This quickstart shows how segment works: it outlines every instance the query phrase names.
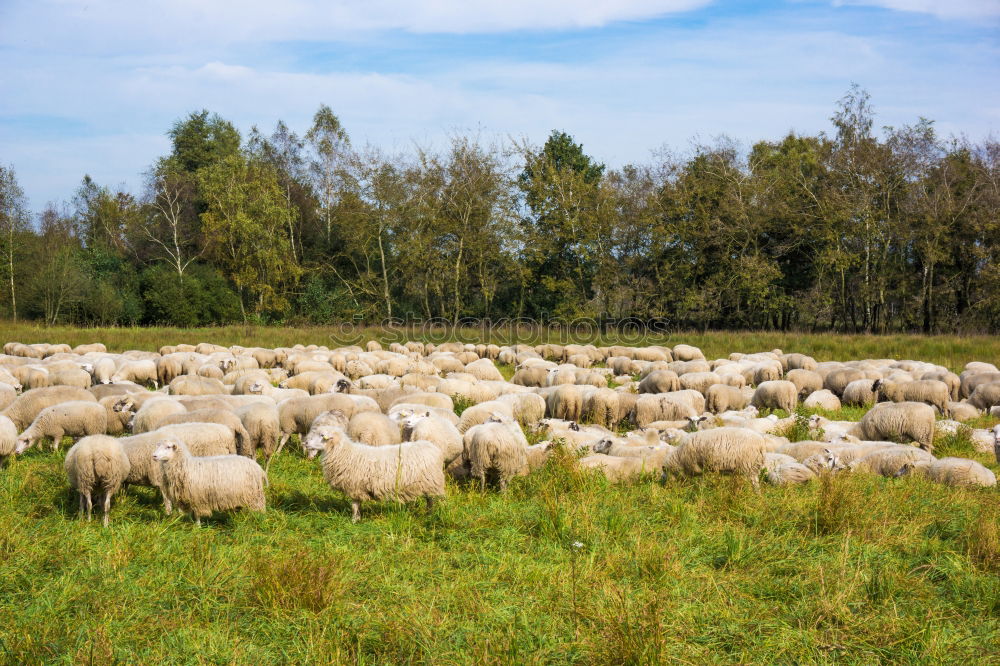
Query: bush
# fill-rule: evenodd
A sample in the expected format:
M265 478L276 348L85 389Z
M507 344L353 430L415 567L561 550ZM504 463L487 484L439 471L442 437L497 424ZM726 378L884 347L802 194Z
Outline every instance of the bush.
M181 281L176 272L166 265L158 265L145 270L142 276L142 295L145 306L145 321L150 324L169 324L187 327L238 322L242 320L239 298L221 274L213 267L202 265L191 265Z

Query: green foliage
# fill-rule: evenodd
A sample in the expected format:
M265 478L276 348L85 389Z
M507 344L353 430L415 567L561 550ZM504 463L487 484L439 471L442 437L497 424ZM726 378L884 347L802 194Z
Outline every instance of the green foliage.
M170 266L159 264L146 269L141 276L146 324L165 324L188 327L239 321L241 317L238 297L215 268L206 265L192 264L181 279Z
M171 161L181 170L191 173L195 173L218 162L236 155L240 147L240 135L232 123L206 110L189 113L185 119L176 121L168 133L172 143Z

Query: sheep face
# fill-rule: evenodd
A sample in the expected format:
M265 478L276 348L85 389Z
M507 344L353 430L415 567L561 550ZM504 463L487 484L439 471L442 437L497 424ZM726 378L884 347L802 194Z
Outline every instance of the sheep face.
M411 433L418 423L431 415L429 411L421 413L411 413L399 421L405 434Z
M592 447L595 453L605 453L610 450L610 449L613 444L612 440L607 438L603 438Z
M808 421L808 425L810 429L819 429L822 425L822 417L818 414L813 414Z
M699 416L692 415L687 417L689 422L687 429L688 431L693 432L699 430L700 425L709 418L707 415L703 415Z
M257 380L252 383L248 389L249 393L254 394L262 394L264 389L264 384L261 380Z
M33 439L29 437L22 437L18 437L16 445L14 452L17 455L21 455L29 448L33 445Z
M310 459L327 448L328 444L339 442L342 437L346 437L346 433L342 429L331 426L322 426L305 438L303 445Z
M173 459L177 453L178 449L177 443L169 440L165 440L158 443L157 447L152 454L152 459L156 462L164 462Z
M114 403L113 408L112 408L114 412L119 413L127 411L132 411L134 407L134 399L127 397L122 397Z
M351 386L351 382L346 379L342 379L337 382L335 386L336 392L344 393L349 392Z

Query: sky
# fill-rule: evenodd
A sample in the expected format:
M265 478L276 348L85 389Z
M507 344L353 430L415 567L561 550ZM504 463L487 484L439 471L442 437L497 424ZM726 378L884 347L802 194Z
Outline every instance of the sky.
M175 121L203 107L220 114L244 132L255 125L269 134L279 119L303 134L320 104L330 105L357 145L373 144L391 152L443 146L456 133L473 133L486 140L526 140L541 144L554 128L571 133L587 152L612 167L651 161L662 147L680 153L724 134L743 143L827 130L836 103L855 82L870 92L879 125L897 126L933 118L940 135L964 135L973 140L1000 138L1000 0L265 0L0 0L0 164L12 165L34 211L70 199L85 173L101 184L141 193L144 171L170 148L166 133Z

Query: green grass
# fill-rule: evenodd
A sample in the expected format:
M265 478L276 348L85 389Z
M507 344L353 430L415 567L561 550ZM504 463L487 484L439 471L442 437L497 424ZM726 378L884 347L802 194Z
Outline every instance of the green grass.
M97 341L104 342L112 352L132 349L155 350L165 344L211 342L224 345L263 346L290 346L296 344L338 345L362 343L373 338L385 343L412 340L441 342L459 339L466 342L522 343L535 344L542 342L642 345L687 343L699 346L709 358L727 357L733 351L747 352L766 351L776 348L809 354L821 361L872 358L918 359L943 365L958 372L971 360L1000 363L1000 336L849 335L766 332L683 332L667 335L598 334L583 330L560 330L545 328L500 329L491 332L476 328L454 330L419 328L356 327L351 325L320 327L276 327L231 326L184 329L161 327L82 328L63 326L48 327L32 322L0 322L0 339L27 342L64 342L72 345Z
M429 512L420 504L366 503L361 524L351 525L349 503L325 484L317 463L288 448L271 466L267 513L218 515L197 530L187 517L165 517L151 489L133 488L118 495L109 530L79 520L61 467L64 453L33 450L0 471L0 664L68 663L387 663L597 663L1000 663L1000 508L996 489L954 489L911 478L844 476L793 488L764 487L759 495L734 479L706 477L663 485L653 479L612 487L602 477L575 471L570 455L560 452L541 471L514 481L505 496L450 484L448 498ZM904 357L935 361L959 369L968 359L998 361L998 340L717 333L670 337L700 345L710 357L779 346L823 358ZM242 345L329 344L330 329L50 329L4 325L4 340L83 342L100 340L117 350L199 340ZM937 454L973 457L998 472L993 456L973 451L966 433L937 441ZM860 414L846 410L825 416L856 419ZM984 417L974 425L985 428L997 420Z
M701 478L664 486L652 479L618 487L576 471L565 453L531 477L515 480L506 496L451 485L448 499L429 512L420 504L370 503L363 508L363 522L352 526L348 502L325 485L317 463L290 452L272 465L268 513L220 515L199 530L186 518L164 516L150 489L134 488L118 497L110 529L79 521L61 469L62 454L32 451L0 474L0 663L337 663L455 663L850 662L996 663L1000 654L1000 510L995 489L952 489L915 479L843 477L795 488L764 487L759 495L731 478ZM961 437L940 443L948 453L992 462Z

